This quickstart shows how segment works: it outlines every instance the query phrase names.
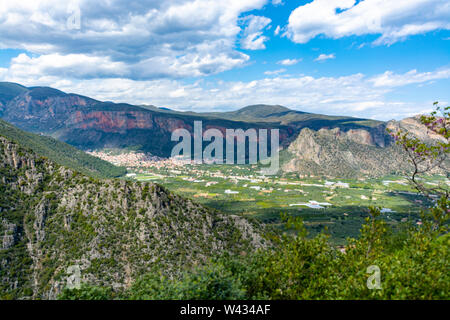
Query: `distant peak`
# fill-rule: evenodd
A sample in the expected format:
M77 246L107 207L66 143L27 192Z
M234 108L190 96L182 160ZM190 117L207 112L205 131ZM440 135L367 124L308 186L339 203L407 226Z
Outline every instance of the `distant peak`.
M250 105L237 110L238 112L245 111L266 111L277 112L292 111L292 110L286 107L279 105L271 105L260 104L256 105Z
M44 98L54 96L64 96L67 94L59 90L49 87L30 87L30 95L34 98Z
M4 103L5 104L17 96L23 93L28 91L28 88L19 84L11 82L0 82L0 103Z
M0 80L0 87L4 86L19 87L25 89L26 89L28 88L20 84L13 82L1 82Z
M280 105L269 105L260 104L256 105L251 105L235 111L230 113L240 117L255 119L253 120L260 119L277 118L285 116L289 114L304 114L304 112L296 111Z

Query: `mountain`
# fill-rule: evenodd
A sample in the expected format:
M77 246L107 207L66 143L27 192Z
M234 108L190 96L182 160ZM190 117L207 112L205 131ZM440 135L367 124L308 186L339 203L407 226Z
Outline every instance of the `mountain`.
M51 88L45 87L33 87L27 88L23 87L23 90L19 90L11 91L10 94L2 94L1 97L6 101L0 113L1 117L8 122L13 124L24 130L39 133L52 133L66 126L65 122L70 115L78 108L82 108L94 105L99 101L82 96L73 94L67 94L61 91ZM0 83L0 92L7 92L10 87L14 85L10 83Z
M126 104L118 104L101 102L83 96L72 94L67 94L51 88L33 87L19 94L7 102L1 114L2 118L24 130L50 135L62 141L81 149L122 148L132 147L139 150L161 156L169 156L172 149L176 142L171 141L171 134L174 129L183 128L193 132L194 121L202 121L205 129L213 127L225 132L227 128L243 129L254 128L268 128L265 124L250 123L209 117L198 114L189 114L162 109L151 106L137 106ZM282 140L286 142L293 138L293 130L285 126L278 126Z
M296 112L285 107L277 105L254 105L250 106L247 106L238 110L234 111L227 112L223 112L203 113L203 115L225 119L241 119L247 121L266 121L270 119L281 117L291 112Z
M4 106L15 97L29 90L25 87L16 83L0 82L0 112L3 111Z
M343 177L353 177L365 175L376 176L381 176L391 174L400 174L405 172L408 168L405 154L399 147L394 144L377 144L367 132L363 130L351 130L343 133L339 128L331 129L321 129L317 131L305 128L300 133L296 140L289 146L288 151L291 156L289 161L285 163L283 169L287 172L298 172L303 175L314 176Z
M133 149L164 157L170 156L171 151L176 142L171 142L171 134L175 129L184 128L192 133L194 121L202 121L203 129L216 128L225 134L225 129L276 128L280 129L280 144L286 155L283 159L291 159L283 164L284 170L298 172L305 175L355 176L366 175L380 175L401 172L405 158L385 130L390 127L402 126L407 130L427 132L424 128L404 121L400 124L350 117L321 115L292 110L278 105L252 105L235 111L202 113L176 111L149 105L138 106L122 103L103 102L76 94L67 94L55 89L43 87L35 87L27 88L13 83L0 83L1 98L4 102L0 116L7 121L25 130L37 133L43 133L83 150L110 148Z
M126 169L117 167L107 162L95 157L89 155L74 147L50 137L38 135L23 131L0 119L0 135L11 141L13 141L41 156L45 157L59 164L70 168L76 171L95 177L102 177L106 178L119 177L126 174Z
M265 246L260 227L240 217L222 214L170 193L162 187L151 183L140 183L121 180L100 180L83 175L40 156L5 137L0 137L0 299L54 299L65 286L70 266L80 267L82 281L93 285L106 286L119 290L130 286L139 276L152 271L156 263L170 274L191 266L201 264L215 254L237 254Z
M240 128L245 129L276 128L280 129L281 146L287 147L303 127L318 129L325 127L333 128L337 126L342 129L363 128L370 129L379 122L369 120L346 117L336 117L312 114L296 111L280 106L267 106L263 105L251 106L232 112L212 113L179 112L149 105L136 106L128 104L117 104L105 102L74 94L66 94L56 89L41 87L32 87L10 93L0 116L7 121L25 130L37 133L44 133L82 149L96 149L108 147L117 148L125 148L130 147L161 156L169 156L171 150L175 143L170 141L171 132L177 128L184 128L192 132L194 121L202 121L204 128L217 128L224 132L226 128L235 129ZM9 83L0 83L0 88L6 90L14 84Z
M368 129L382 124L384 122L373 120L339 116L332 116L316 114L293 110L279 105L251 105L235 111L228 112L202 113L203 116L217 117L223 119L240 119L241 121L256 122L267 122L276 125L284 125L299 129L306 127L316 130L325 127L339 127L345 129L365 128Z
M287 151L288 155L283 167L285 172L298 172L304 175L339 177L380 176L410 173L413 168L408 159L407 155L403 149L394 143L392 138L385 133L387 129L396 132L401 130L429 144L433 144L438 140L443 140L440 136L433 134L419 121L419 116L398 121L392 120L376 128L378 132L374 128L371 132L361 129L343 131L338 128L314 131L308 128L302 129L298 136L290 145ZM446 174L436 168L433 172L439 174Z

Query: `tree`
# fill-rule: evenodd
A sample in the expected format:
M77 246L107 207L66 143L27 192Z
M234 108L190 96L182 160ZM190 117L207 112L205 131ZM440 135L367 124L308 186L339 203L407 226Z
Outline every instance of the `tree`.
M427 132L435 138L433 142L429 141L423 141L402 130L395 132L390 131L391 136L395 139L396 143L405 150L414 169L409 180L414 185L418 192L435 201L440 198L437 202L435 207L430 210L429 218L431 216L434 221L434 231L445 224L449 217L450 205L449 199L450 193L450 186L446 180L437 185L431 185L424 182L423 176L435 172L436 168L446 173L446 179L450 178L450 163L449 159L450 149L450 105L444 108L440 107L438 102L434 102L434 107L437 109L429 115L424 115L419 118L420 122L427 128Z
M396 132L388 131L395 140L397 144L401 146L406 152L410 161L414 167L414 171L411 176L410 180L419 192L427 196L435 194L446 197L448 200L450 189L447 184L441 184L438 186L426 186L419 177L433 172L433 170L439 168L446 172L447 178L450 178L449 154L450 152L450 106L443 108L438 105L438 102L434 102L435 110L429 115L422 115L418 120L427 128L427 132L435 138L433 142L427 141L423 141L416 137L411 136L411 134L402 130Z

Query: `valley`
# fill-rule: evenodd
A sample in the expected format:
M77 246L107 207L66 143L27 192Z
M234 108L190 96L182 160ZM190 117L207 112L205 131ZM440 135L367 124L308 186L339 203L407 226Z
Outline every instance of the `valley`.
M448 137L430 129L420 117L388 122L306 113L274 105L252 105L232 112L214 113L179 112L151 106L104 102L46 87L26 87L10 83L0 83L0 284L0 299L289 299L377 297L377 292L367 291L365 269L377 259L392 280L381 298L418 297L424 292L433 297L448 297L444 288L434 292L432 286L414 287L424 279L432 283L435 276L444 277L448 265L447 204L433 192L427 197L413 188L408 180L413 166L395 136L390 135L387 129L397 132L402 130L424 142L423 151L435 144L444 156L437 166L430 167L416 181L433 190L448 190L450 183L448 172ZM204 130L215 129L222 134L228 129L279 129L279 167L276 175L263 175L262 164L197 164L183 157L167 158L176 142L170 137L174 130L182 129L191 140L195 122L202 121ZM410 277L402 268L406 263L419 272L420 280L399 280L400 287L392 279ZM68 288L69 274L73 267L79 270L81 288ZM246 138L241 136L236 142L246 146ZM337 266L348 270L336 276ZM250 150L240 160L250 160ZM315 286L322 282L327 293ZM257 137L260 160L262 148ZM229 151L222 144L217 150ZM447 286L447 278L439 288Z
M142 153L128 152L116 150L106 150L89 154L128 168L127 179L157 183L163 185L173 192L209 207L231 214L252 218L282 230L284 225L280 217L282 213L303 219L311 237L315 236L326 228L331 237L332 242L337 245L345 245L347 237L357 237L364 219L368 216L368 206L380 207L385 215L386 222L395 227L406 221L421 224L420 212L432 204L412 187L405 177L398 175L392 176L338 179L308 176L292 173L285 173L275 176L260 176L258 165L196 165L174 160L148 156ZM427 184L445 184L450 185L450 181L443 176L436 175L425 178Z

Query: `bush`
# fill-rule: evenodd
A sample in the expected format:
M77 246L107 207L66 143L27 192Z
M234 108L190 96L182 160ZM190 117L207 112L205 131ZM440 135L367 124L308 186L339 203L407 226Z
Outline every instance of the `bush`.
M73 289L65 288L62 292L58 297L58 300L108 300L113 299L113 293L110 288L100 287L90 285L86 284L82 284L79 289Z
M212 264L212 265L195 269L191 272L184 272L177 278L171 279L163 275L159 272L148 274L139 280L133 285L128 294L131 299L140 300L163 300L167 299L190 300L231 300L244 298L244 293L240 281L233 277L232 273L224 268L222 265Z

